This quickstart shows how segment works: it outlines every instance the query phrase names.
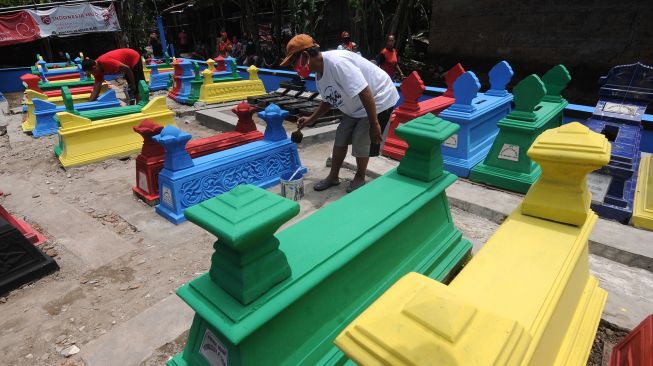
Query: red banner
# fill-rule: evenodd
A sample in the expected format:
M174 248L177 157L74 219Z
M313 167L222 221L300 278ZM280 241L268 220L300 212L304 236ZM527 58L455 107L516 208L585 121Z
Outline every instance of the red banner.
M40 39L40 30L33 18L27 11L20 11L14 14L0 16L0 46L22 43Z

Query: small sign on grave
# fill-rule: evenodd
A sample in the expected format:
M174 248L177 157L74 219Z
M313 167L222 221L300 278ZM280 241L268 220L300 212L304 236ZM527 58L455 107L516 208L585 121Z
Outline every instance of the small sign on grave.
M508 160L518 162L519 160L519 155L520 147L519 145L509 144L505 143L503 146L498 157L500 159Z
M208 362L212 366L228 366L228 350L220 340L207 328L205 332L203 340L200 348L200 352Z
M590 173L587 178L588 187L592 195L592 203L603 204L605 197L607 193L613 177L608 175L597 173Z
M457 148L458 146L458 134L451 135L448 139L443 142L443 146L449 147L452 148Z
M634 116L637 114L638 106L625 104L620 103L606 102L603 108L603 111L625 115Z

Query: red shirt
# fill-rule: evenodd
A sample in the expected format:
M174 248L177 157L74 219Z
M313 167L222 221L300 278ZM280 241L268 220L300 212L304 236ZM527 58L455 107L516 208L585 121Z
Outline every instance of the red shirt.
M94 77L96 82L103 82L105 74L117 74L121 71L119 69L122 64L132 68L140 61L140 56L138 52L132 49L126 48L118 49L106 53L97 58L96 61L97 65L103 70L94 72Z
M386 48L384 48L381 52L385 58L385 62L380 67L392 78L395 74L397 70L396 66L398 62L397 55L397 51L394 47L391 51Z

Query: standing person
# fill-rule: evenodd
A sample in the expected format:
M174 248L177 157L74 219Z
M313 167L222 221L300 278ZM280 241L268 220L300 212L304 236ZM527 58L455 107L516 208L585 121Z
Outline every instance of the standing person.
M254 65L258 64L258 60L257 51L254 42L250 33L246 33L245 36L246 38L243 39L243 50L245 57L243 61L243 65L247 66Z
M376 61L380 68L384 70L393 80L398 72L402 80L405 78L404 74L399 66L398 61L397 51L395 47L395 38L393 35L389 35L386 41L386 45L381 51L377 57Z
M152 52L153 56L158 58L162 58L164 53L162 45L160 41L156 32L151 32L150 35L149 44L152 48Z
M223 30L221 33L221 37L218 40L217 47L218 51L218 55L224 57L228 57L232 50L232 46L231 42L228 38L227 32Z
M178 35L178 40L181 52L187 52L188 50L188 37L184 29L182 29Z
M356 52L358 48L357 44L354 42L352 42L349 34L346 30L341 33L341 42L336 49L341 50L348 50L354 52Z
M240 58L242 51L242 46L240 42L238 41L238 37L234 35L232 38L232 56L236 59Z
M106 74L124 74L127 80L128 85L138 102L139 96L137 92L137 86L140 80L145 80L144 73L139 53L133 49L123 48L108 52L100 56L95 60L88 58L82 61L82 70L88 74L92 73L94 77L94 87L89 99L91 101L96 100L99 94L100 89Z
M303 117L298 120L299 129L312 124L333 106L339 109L344 114L337 129L333 148L331 169L328 176L314 185L314 190L321 191L340 184L339 172L348 150L348 145L352 144L352 154L356 159L357 171L346 192L350 192L365 184L365 175L370 156L378 156L383 133L394 106L399 99L399 95L390 77L375 65L358 54L343 50L320 52L319 47L309 35L301 34L292 38L287 45L286 51L287 57L281 62L282 67L293 63L295 71L304 79L312 72L316 73L316 84L323 101L309 117Z

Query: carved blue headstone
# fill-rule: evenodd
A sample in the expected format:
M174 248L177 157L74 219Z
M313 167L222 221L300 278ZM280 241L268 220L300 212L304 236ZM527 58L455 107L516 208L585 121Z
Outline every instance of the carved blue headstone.
M593 194L591 207L599 216L627 223L632 215L634 198L641 154L640 149L642 130L641 120L649 103L653 101L653 67L639 63L612 67L608 74L600 79L599 99L592 116L582 123L595 132L604 134L612 144L610 163L589 175L588 182Z
M508 95L508 91L506 89L507 85L513 77L514 73L511 67L507 61L501 61L492 68L489 73L489 77L491 88L484 94L495 96L504 96Z
M449 109L460 111L469 112L475 111L475 107L472 103L477 96L477 93L480 89L481 85L478 79L474 73L470 71L464 73L455 81L453 86L454 90L455 102Z
M156 207L156 211L170 221L176 224L186 220L182 212L189 207L226 192L241 184L253 184L263 188L278 184L282 174L291 174L299 168L300 173L306 173L306 168L302 167L296 145L289 140L281 124L287 112L272 104L258 115L268 124L263 140L250 143L197 158L191 159L184 147L191 136L172 126L167 126L153 139L163 145L166 152L164 167L159 176L160 203Z
M152 75L158 74L158 64L152 60L149 65L150 66L151 74Z
M441 118L460 125L460 130L442 143L442 151L444 163L444 169L462 177L468 177L471 169L485 158L498 132L497 122L511 111L511 103L513 96L505 90L491 89L485 93L478 93L481 84L473 72L467 71L456 80L453 85L453 90L456 100L455 104L439 114ZM512 68L503 60L491 70L490 81L493 88L505 88L512 75Z
M283 126L283 122L285 118L289 112L272 103L263 111L258 113L258 116L266 121L267 125L264 135L264 139L270 141L281 141L287 139L287 134Z
M37 61L37 65L41 73L45 73L47 74L49 70L48 71L47 64L43 59L39 59L39 61Z

